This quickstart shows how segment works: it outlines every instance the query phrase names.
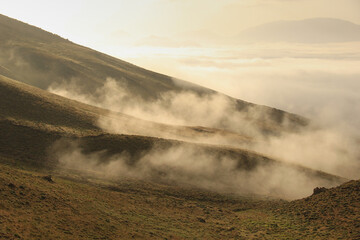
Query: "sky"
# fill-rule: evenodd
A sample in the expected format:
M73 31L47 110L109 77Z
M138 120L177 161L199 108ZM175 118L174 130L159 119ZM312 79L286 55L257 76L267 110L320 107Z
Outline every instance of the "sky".
M258 25L281 20L301 20L311 18L334 18L348 21L360 25L360 0L171 0L64 0L60 1L36 0L29 1L19 0L0 0L1 6L0 13L42 28L82 45L87 46L151 70L193 82L225 93L231 96L260 104L268 105L313 118L330 119L336 125L340 119L354 128L360 124L355 112L360 112L360 99L358 95L360 88L360 42L345 42L316 44L302 43L277 43L229 44L228 40L237 36L241 31Z
M129 36L140 39L151 35L158 36L171 37L181 34L202 31L208 31L221 36L230 36L238 34L241 30L268 22L282 20L298 20L307 18L324 17L339 18L360 24L360 0L220 0L101 0L65 0L59 1L35 0L31 1L21 0L1 0L1 13L37 26L60 35L80 44L96 46L96 42L102 41L116 41Z

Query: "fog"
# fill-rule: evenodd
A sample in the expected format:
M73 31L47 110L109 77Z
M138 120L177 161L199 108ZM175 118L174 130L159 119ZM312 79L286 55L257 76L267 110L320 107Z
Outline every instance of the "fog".
M171 184L175 183L178 186L188 186L197 188L201 188L222 193L232 193L246 195L259 195L289 199L293 199L311 195L313 187L320 186L330 187L340 182L322 178L313 174L307 173L291 166L276 164L277 163L260 164L252 169L239 169L237 163L236 159L225 157L216 157L210 153L195 147L187 146L179 146L166 149L155 146L148 152L141 157L137 161L130 164L131 160L126 152L106 158L104 151L85 154L79 143L60 140L52 148L52 157L57 158L60 168L70 170L79 170L83 172L84 176L93 177L97 177L114 180L126 178L146 180L154 181L160 183Z
M103 86L99 88L92 94L85 94L80 91L75 79L69 82L64 82L61 84L53 84L49 89L50 92L69 98L114 111L124 113L137 118L149 121L173 125L194 126L200 126L225 129L248 135L258 134L258 130L251 119L255 119L263 115L262 111L257 111L256 107L251 107L245 112L241 112L237 111L235 102L225 95L216 93L212 94L200 95L192 91L174 92L175 91L164 92L157 100L146 100L131 92L128 87L123 81L110 78L107 78ZM99 125L109 131L121 133L126 129L116 129L116 122L112 121L105 117L99 119Z
M154 70L162 72L203 85L236 98L281 109L302 115L326 125L340 125L359 133L359 127L360 98L358 93L360 88L360 71L358 67L360 63L360 42L350 43L314 44L295 44L281 43L242 45L229 48L199 48L193 49L173 48L166 54L156 54L158 50L154 49L151 59L148 51L143 55L129 57L131 61Z
M274 43L242 45L234 47L210 48L173 48L166 54L156 54L157 50L153 49L152 56L148 51L143 55L139 52L128 59L145 67L172 75L213 89L236 98L277 108L304 116L323 126L334 128L341 128L349 134L359 136L360 115L360 97L358 93L360 89L360 68L360 42L351 42L349 43L305 44Z

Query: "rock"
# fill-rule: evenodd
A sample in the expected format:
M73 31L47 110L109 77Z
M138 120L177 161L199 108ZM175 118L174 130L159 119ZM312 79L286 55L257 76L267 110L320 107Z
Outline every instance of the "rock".
M52 181L52 176L50 175L46 176L43 176L42 178L47 181L51 183L54 183L53 179Z
M239 212L249 210L249 208L243 207L241 208L237 208L232 211L236 212Z
M205 223L206 222L205 219L201 218L197 218L199 222Z

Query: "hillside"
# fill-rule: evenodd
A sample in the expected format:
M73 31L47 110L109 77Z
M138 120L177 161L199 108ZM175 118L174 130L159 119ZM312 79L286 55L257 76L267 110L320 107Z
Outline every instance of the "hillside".
M58 36L10 18L0 15L0 74L13 79L45 90L52 86L57 86L66 84L75 84L78 93L96 95L96 90L102 87L108 78L114 79L119 83L126 86L133 98L139 97L147 101L156 101L165 93L191 92L201 96L217 93L209 89L180 80L175 80L168 76L149 71L123 61L82 46L73 43ZM307 125L307 120L299 116L276 109L257 105L228 97L229 101L233 102L237 111L245 114L248 122L257 123L265 131L274 133L284 130L292 130L297 127ZM253 108L257 113L253 115ZM217 126L204 126L208 128Z
M213 188L221 191L258 193L291 198L304 195L317 185L332 186L345 181L345 179L318 171L280 161L246 149L254 141L261 141L250 135L240 134L234 131L201 126L194 127L169 125L146 121L124 114L95 107L61 97L38 88L21 82L41 83L45 89L55 82L64 80L64 73L86 73L86 86L100 84L103 78L95 74L110 74L102 68L111 65L117 74L125 74L129 85L141 80L147 82L140 88L155 98L157 94L145 86L150 85L160 91L174 91L175 82L168 77L151 72L75 44L42 30L2 16L1 21L2 41L6 42L3 51L12 56L3 59L3 68L16 80L0 75L0 92L4 99L0 103L1 122L0 155L13 160L13 163L52 169L62 164L64 168L76 168L107 172L115 166L122 175L137 175L140 171L146 178L164 181L189 183L195 182L202 187ZM296 131L298 127L307 123L300 117L274 109L254 105L257 112L239 109L250 115L244 118L249 124L239 123L247 128L254 123L266 137L266 133L280 134L284 130ZM256 179L256 186L246 183L234 184L234 178ZM208 90L188 84L181 83L199 94L205 94ZM299 179L287 184L283 184L287 177L294 173ZM26 49L32 49L32 57L24 62L24 56L29 53ZM106 125L110 122L120 126L116 131ZM168 86L167 90L152 84L153 81ZM266 182L265 186L260 186L262 181ZM81 76L78 81L85 83ZM102 168L97 168L98 164L103 164ZM296 190L295 185L299 185L300 190ZM203 165L207 166L203 174ZM74 161L68 162L73 157ZM285 125L280 124L285 121Z
M251 151L217 145L194 143L194 139L203 138L222 137L231 141L245 142L250 140L243 136L214 129L174 126L148 122L117 113L110 113L105 110L67 99L45 91L4 77L0 77L0 92L4 98L0 103L0 125L2 133L0 137L0 155L15 160L16 165L23 164L45 168L56 168L63 155L72 154L78 150L70 148L75 144L80 148L84 158L92 158L93 154L100 154L96 161L106 163L114 161L114 156L127 153L126 165L133 166L140 165L138 171L146 171L149 177L154 178L168 180L172 178L187 182L194 178L198 178L197 173L193 173L187 169L187 161L209 162L209 167L220 167L225 172L213 175L214 173L205 174L204 179L215 177L227 184L231 180L227 178L228 171L236 171L234 177L238 176L244 170L251 172L256 172L258 168L283 168L300 173L305 178L310 178L317 182L330 186L345 181L340 178L294 165L289 165ZM124 125L124 134L110 134L99 127L97 121L100 116L116 118ZM174 151L179 161L183 161L184 165L173 166L174 163L166 162L167 151ZM227 165L221 163L227 159L235 164L229 170ZM159 165L153 162L152 155L158 156L156 161L166 161ZM238 189L246 188L245 184L242 188L238 185ZM144 130L150 128L151 132ZM78 156L75 162L80 160ZM183 158L189 158L186 162ZM265 179L272 176L269 174ZM142 125L140 129L135 128ZM142 169L145 163L146 168ZM126 171L131 172L131 168ZM228 186L231 191L232 186ZM142 136L139 132L143 132Z
M307 198L293 201L310 195L315 187L335 187L349 180L331 174L284 161L250 150L250 146L273 136L280 136L289 130L293 134L304 130L309 120L283 111L230 98L208 89L152 72L76 44L40 29L0 15L0 239L230 239L291 239L295 238L307 239L354 238L358 237L359 196L358 181L352 181ZM47 91L50 87L64 82L75 83L79 94L96 95L108 77L128 86L132 97L125 100L134 102L136 98L143 98L143 103L159 101L167 93L189 92L199 97L219 95L227 102L235 103L236 107L226 111L234 119L220 117L220 129L215 123L198 126L167 124L144 120L121 112L105 109L63 97ZM226 123L238 123L239 128L247 130L255 127L256 133L238 131L226 127ZM206 118L210 118L212 112L220 111L223 105L214 104L214 109L205 107ZM334 226L337 221L342 224Z
M355 24L344 20L327 18L314 18L312 19L308 19L296 21L281 21L268 23L244 30L236 37L239 42L247 43L270 42L282 42L305 43L320 43L345 42L360 41L360 25Z

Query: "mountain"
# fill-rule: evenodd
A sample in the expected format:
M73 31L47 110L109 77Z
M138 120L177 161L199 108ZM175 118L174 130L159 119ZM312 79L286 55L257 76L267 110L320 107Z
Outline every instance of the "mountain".
M170 77L141 68L134 65L71 42L58 36L35 27L4 16L0 14L0 74L6 77L46 90L50 87L68 83L75 84L79 94L95 95L97 89L101 88L109 77L121 84L125 85L133 97L138 97L148 101L156 101L166 93L191 92L200 96L218 94L214 91L182 80L176 80ZM290 130L307 125L308 121L302 117L269 107L257 105L240 100L227 97L236 107L236 111L244 113L249 122L256 122L264 132L280 132L284 130ZM254 108L258 114L252 114ZM219 127L217 126L205 126L209 127Z
M314 18L312 19L308 19L296 21L280 21L263 24L243 31L236 37L236 41L246 43L269 42L283 42L306 43L320 43L345 42L360 41L360 25L355 24L344 20L328 18Z
M308 121L299 116L268 107L256 105L227 97L227 100L237 104L236 111L244 113L246 122L241 127L248 128L251 123L261 129L259 139L254 135L245 135L229 129L206 126L188 126L165 124L145 120L122 113L90 105L54 94L46 90L54 84L60 84L65 81L75 81L81 93L95 94L97 89L103 85L107 76L127 84L132 93L148 101L157 101L164 93L189 91L200 96L212 95L214 91L143 69L87 48L77 45L50 33L0 15L0 227L0 239L185 239L190 238L213 239L237 239L262 238L287 239L295 237L311 239L318 238L330 239L321 231L323 227L334 227L326 222L306 222L294 209L316 210L315 206L303 206L306 199L293 202L278 199L294 199L309 195L315 186L330 187L344 183L347 179L303 166L288 163L245 148L272 135L280 135L286 131L296 132L303 130ZM349 224L337 227L330 237L349 238L357 235L357 222L350 217ZM347 203L356 199L357 188L350 187L356 193L350 195L342 194L347 200L336 197L336 201L341 201L349 205L354 216L358 216L359 206ZM317 195L323 200L314 199L313 203L330 202L331 192ZM104 126L108 123L117 124L118 132Z
M81 158L90 159L96 155L96 161L106 163L123 154L127 166L135 165L140 161L141 171L148 171L155 168L157 172L166 172L168 168L175 172L171 176L177 178L186 176L185 183L198 175L190 173L186 164L174 167L172 162L168 162L167 155L169 151L177 152L178 161L182 162L184 158L190 160L194 158L213 163L208 167L223 169L215 176L225 183L229 181L228 172L232 167L236 178L241 176L243 171L256 173L261 168L270 173L260 177L265 179L271 177L270 171L276 166L289 172L298 172L301 177L314 179L308 187L304 188L307 192L315 183L330 186L345 181L341 178L303 167L285 163L246 149L260 139L254 135L241 133L230 129L207 126L178 126L147 121L125 114L92 106L65 98L45 91L50 85L69 79L76 79L82 91L91 93L105 81L105 76L110 76L126 82L130 90L142 96L143 91L147 101L158 98L165 92L170 91L174 92L191 91L199 95L214 94L211 90L142 69L133 65L75 44L42 30L3 16L0 19L1 41L3 42L1 64L3 70L0 74L0 91L2 98L0 105L0 117L2 134L0 138L0 154L32 166L55 168L59 161L58 151L62 153L60 157L64 155L81 153ZM283 131L298 131L298 128L306 125L307 121L299 116L263 106L256 105L227 97L231 101L238 104L234 111L244 112L245 117L234 121L239 121L242 128L249 128L253 123L260 131L265 139L268 133L279 134ZM153 155L165 162L164 166L153 166ZM232 161L233 166L222 165L222 161ZM283 190L272 191L274 195L281 195ZM121 130L114 130L114 124ZM236 114L229 110L228 115ZM152 170L147 175L152 175L154 171ZM131 98L126 101L135 101ZM229 121L226 117L223 121ZM169 175L165 174L165 180ZM244 184L243 188L249 187Z

